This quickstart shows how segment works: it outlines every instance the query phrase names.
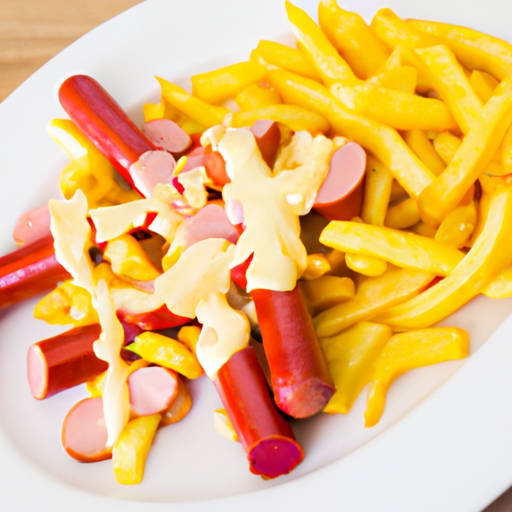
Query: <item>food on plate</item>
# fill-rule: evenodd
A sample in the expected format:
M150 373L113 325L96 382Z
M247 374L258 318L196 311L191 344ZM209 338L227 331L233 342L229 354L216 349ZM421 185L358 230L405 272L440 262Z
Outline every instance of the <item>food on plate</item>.
M401 19L388 9L380 9L369 26L358 14L342 10L334 0L319 1L319 25L300 8L284 2L298 48L262 40L245 61L193 75L190 92L160 77L161 101L144 105L145 124L139 128L94 77L71 75L59 88L59 100L70 118L50 121L48 132L72 159L58 180L64 197L23 215L15 228L14 239L23 247L0 259L0 305L5 306L48 291L35 307L35 316L52 324L71 326L71 330L31 345L28 354L28 381L33 396L40 400L83 383L90 396L72 406L62 428L62 445L72 457L87 463L111 458L118 483L135 484L142 480L147 457L157 430L183 420L194 405L189 380L210 378L224 408L212 403L212 424L227 437L242 444L251 472L266 479L290 473L306 455L292 428L294 422L323 412L347 414L365 387L369 388L364 422L368 428L376 424L384 412L387 389L398 376L415 368L468 356L470 335L460 327L436 327L437 323L481 293L496 299L512 295L512 253L508 248L512 230L511 132L512 112L512 45L476 31L435 22Z

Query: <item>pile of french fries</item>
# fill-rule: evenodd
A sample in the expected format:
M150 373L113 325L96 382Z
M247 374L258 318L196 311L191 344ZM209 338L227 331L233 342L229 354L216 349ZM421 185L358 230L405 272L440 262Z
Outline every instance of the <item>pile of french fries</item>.
M192 94L160 78L162 103L144 105L145 120L168 117L193 134L220 123L232 127L250 126L258 119L271 119L294 131L303 130L357 142L368 152L365 191L360 217L346 221L332 221L323 231L319 241L333 251L308 256L310 264L302 279L303 291L314 315L314 323L338 390L325 411L346 413L364 387L370 382L366 426L374 425L383 413L386 390L395 378L412 368L467 356L469 337L463 329L431 327L481 293L491 298L512 297L512 128L512 44L471 29L436 22L401 19L389 9L380 9L369 26L358 14L342 10L334 0L320 0L317 24L299 8L286 1L286 9L298 48L262 40L247 61L192 77ZM226 107L233 99L237 105L236 113Z

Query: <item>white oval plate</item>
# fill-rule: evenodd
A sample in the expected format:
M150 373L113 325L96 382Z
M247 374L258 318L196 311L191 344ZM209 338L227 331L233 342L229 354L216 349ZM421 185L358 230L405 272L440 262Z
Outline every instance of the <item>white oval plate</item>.
M242 448L214 432L212 411L222 405L206 377L192 384L195 404L189 417L159 432L149 457L144 482L133 488L116 484L110 461L89 465L76 463L64 454L59 441L61 422L70 406L86 393L80 387L39 403L31 398L25 378L25 355L29 344L62 331L32 319L34 300L0 313L0 494L6 510L99 511L174 511L194 511L219 507L227 511L339 509L351 511L438 512L479 511L512 484L512 371L512 319L507 320L489 340L482 346L512 310L512 300L491 302L480 297L444 323L466 328L472 336L472 356L464 362L454 362L410 372L392 386L382 421L372 429L363 429L364 395L348 416L321 416L293 425L299 440L306 448L307 458L292 475L268 482L249 473ZM89 73L102 83L139 124L142 120L141 107L145 101L158 101L159 91L154 74L186 86L191 74L245 59L260 39L291 40L282 3L277 0L240 1L234 0L148 0L89 33L44 66L0 105L0 161L3 183L0 193L0 214L3 221L0 249L2 254L15 248L9 234L18 215L59 195L56 178L67 160L61 149L44 133L50 119L65 116L56 99L57 86L68 76L77 73ZM497 0L465 2L463 13L457 0L439 0L426 2L387 1L400 15L449 21L483 29L507 39L512 4ZM370 17L381 2L349 0L342 5ZM316 2L301 1L314 11Z

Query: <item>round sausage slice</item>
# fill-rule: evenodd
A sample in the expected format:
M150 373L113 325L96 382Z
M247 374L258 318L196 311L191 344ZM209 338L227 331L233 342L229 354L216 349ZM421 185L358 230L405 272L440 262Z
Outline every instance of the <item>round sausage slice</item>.
M106 446L107 440L107 433L103 411L103 402L101 397L95 397L93 398L87 398L74 405L68 413L63 424L61 436L62 445L66 452L73 458L82 462L96 462L112 458L112 449Z
M363 182L366 166L366 153L360 145L354 142L349 142L332 153L328 175L319 192L314 205L314 209L331 220L349 220L359 215L363 196Z

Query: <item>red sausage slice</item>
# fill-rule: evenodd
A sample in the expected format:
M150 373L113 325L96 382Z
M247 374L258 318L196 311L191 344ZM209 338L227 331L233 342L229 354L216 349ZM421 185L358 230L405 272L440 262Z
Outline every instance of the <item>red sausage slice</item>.
M265 352L270 369L275 403L283 411L294 418L304 418L314 415L324 408L335 391L327 365L312 324L311 318L298 285L291 291L273 291L261 289L254 290L250 293L254 300Z
M250 130L253 134L263 159L271 169L273 168L281 139L281 133L278 125L275 121L261 119L255 122L250 128Z
M144 133L155 146L160 147L174 154L178 154L182 153L189 148L192 142L190 137L181 127L171 120L165 119L155 119L144 124Z
M96 357L93 351L93 344L99 337L102 328L97 324L76 328L51 338L46 339L34 344L29 348L27 360L27 373L30 390L35 399L44 399L62 391L91 380L107 370L108 364Z
M47 204L31 210L22 214L16 224L13 233L13 238L15 242L21 245L29 244L46 237L51 234L50 227L51 218L48 206Z
M5 307L54 288L60 282L70 278L69 274L56 259L53 246L53 237L49 235L23 247L0 258L0 307Z
M178 381L176 373L163 367L155 366L138 369L129 376L128 381L131 408L134 413L140 416L156 414L169 407L175 398L178 392Z
M61 439L63 447L68 454L73 458L82 462L96 462L112 458L112 449L106 447L107 439L107 431L104 418L103 409L103 402L101 397L87 398L74 405L67 415L64 421L61 434Z
M366 166L366 153L360 145L354 142L349 142L332 153L329 172L319 192L314 205L314 209L331 220L349 220L359 215L361 207L363 190L363 182Z
M302 447L297 442L290 427L276 409L269 392L265 378L252 347L248 347L235 353L220 369L214 383L239 439L247 455L251 472L267 478L273 478L289 473L302 461L304 454Z

